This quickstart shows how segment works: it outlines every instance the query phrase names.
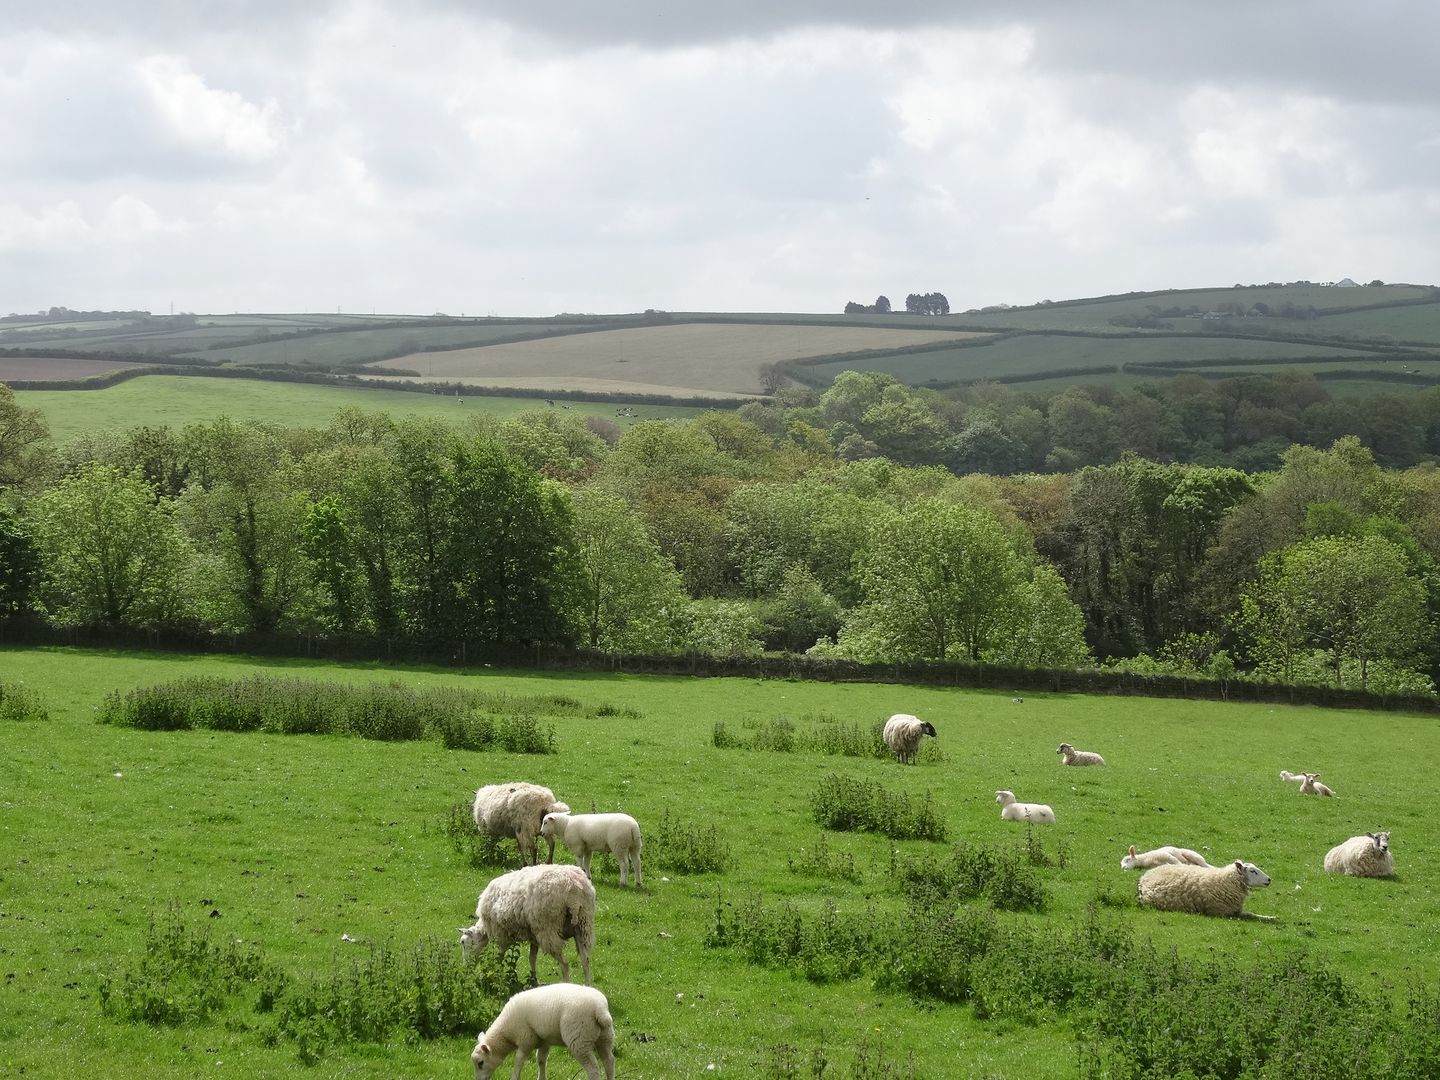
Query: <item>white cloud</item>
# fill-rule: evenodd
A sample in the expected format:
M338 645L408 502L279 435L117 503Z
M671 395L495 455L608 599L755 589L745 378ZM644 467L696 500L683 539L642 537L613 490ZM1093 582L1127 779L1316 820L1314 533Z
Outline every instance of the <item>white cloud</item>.
M234 91L213 89L184 57L163 54L144 57L137 65L138 74L153 103L174 134L185 142L249 162L261 161L276 154L281 142L277 121L278 108L273 100L256 105Z

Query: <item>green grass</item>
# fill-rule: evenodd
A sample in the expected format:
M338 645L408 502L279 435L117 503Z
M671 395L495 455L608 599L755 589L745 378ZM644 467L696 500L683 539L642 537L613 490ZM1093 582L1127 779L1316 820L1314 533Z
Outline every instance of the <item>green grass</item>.
M437 417L459 424L467 414L482 412L506 416L547 408L542 398L467 396L459 406L454 397L401 391L356 389L244 379L173 376L142 376L99 390L47 391L17 391L15 396L21 407L39 409L55 440L62 442L89 430L122 430L141 425L181 427L226 416L237 420L256 419L292 426L323 426L344 407L386 412L398 417L413 415ZM615 403L564 402L578 414L608 417L624 428L644 419L697 415L704 410L674 406L626 405L627 417L617 417Z
M578 810L623 810L654 826L662 817L718 826L735 859L723 874L681 874L646 866L646 888L620 891L612 864L599 869L595 982L608 993L617 1024L620 1075L639 1079L704 1075L773 1076L783 1043L807 1055L822 1042L838 1076L848 1076L861 1037L883 1044L888 1062L914 1051L916 1076L1075 1077L1078 1063L1069 1015L978 1021L969 1006L916 1002L863 979L816 984L705 944L717 902L787 902L812 917L828 897L844 919L899 910L889 839L866 832L830 833L824 860L805 856L820 838L810 799L829 773L934 801L954 844L1019 844L1024 830L999 820L995 788L1054 805L1060 822L1043 837L1052 852L1063 844L1065 865L1034 870L1049 897L1042 913L997 912L1000 925L1039 930L1073 927L1096 898L1142 942L1241 968L1304 950L1366 992L1440 978L1432 929L1440 827L1428 809L1440 733L1433 717L1149 699L970 692L918 687L504 672L57 649L0 650L5 681L41 692L51 718L7 723L0 862L0 1059L14 1075L171 1078L294 1075L299 1050L241 995L209 1021L171 1028L125 1023L100 1013L99 977L137 964L149 921L172 909L225 943L237 940L295 980L325 979L377 943L408 950L433 939L453 942L491 871L471 869L444 834L448 810L483 784L511 779L543 781ZM107 693L199 676L237 678L256 673L360 684L394 679L417 689L450 687L574 698L585 710L552 717L558 753L542 757L446 750L434 742L381 743L344 737L124 729L95 721ZM1279 919L1268 924L1160 914L1133 906L1134 877L1117 868L1130 844L1195 846L1217 863L1239 857L1260 863L1275 879L1247 908ZM938 754L910 769L882 759L715 747L714 723L747 732L784 715L806 728L817 715L866 726L899 709L935 722ZM315 1075L369 1077L465 1075L470 1038L333 1045ZM1397 881L1338 880L1319 871L1325 850L1349 836L1379 827L1392 830ZM1340 797L1307 799L1277 778L1279 768L1320 770ZM1064 769L1052 751L1062 739L1106 754L1105 769ZM898 842L902 856L928 863L948 854L945 844ZM540 959L542 980L556 978L554 963ZM575 1074L562 1051L556 1075ZM846 856L857 873L831 871Z

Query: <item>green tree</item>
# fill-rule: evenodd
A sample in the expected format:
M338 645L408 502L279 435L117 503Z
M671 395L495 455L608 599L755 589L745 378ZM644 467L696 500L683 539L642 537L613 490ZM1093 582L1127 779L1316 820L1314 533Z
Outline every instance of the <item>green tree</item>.
M571 497L575 518L578 572L576 588L581 640L592 648L621 652L671 652L677 645L675 626L688 602L679 575L648 532L641 517L622 498L592 486L573 490Z
M357 547L346 511L339 499L333 495L309 505L301 528L302 548L312 564L312 573L322 594L321 617L326 627L349 635L360 629L364 608L364 576L356 556Z
M137 472L126 473L109 464L93 463L38 496L31 505L29 517L45 578L43 589L46 607L63 620L87 625L152 626L176 621L186 613L186 594L181 584L191 554L173 516L171 503L155 500L152 489Z
M1338 686L1345 663L1353 661L1358 667L1361 687L1366 687L1370 665L1378 660L1402 664L1414 659L1431 631L1425 616L1425 593L1422 584L1410 575L1404 551L1387 539L1373 535L1360 538L1320 536L1264 557L1258 580L1242 593L1238 622L1249 638L1260 669L1288 680L1293 677L1298 656L1311 647L1323 650Z
M0 382L0 491L33 487L47 471L49 460L49 434L38 410L26 409L19 406L10 387Z
M40 579L41 567L34 540L14 510L0 500L0 623L12 620L32 609Z

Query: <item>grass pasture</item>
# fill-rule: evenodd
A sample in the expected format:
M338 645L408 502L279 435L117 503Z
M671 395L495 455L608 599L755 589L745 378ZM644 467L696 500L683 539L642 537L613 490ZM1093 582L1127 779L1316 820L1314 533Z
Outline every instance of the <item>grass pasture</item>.
M511 385L518 379L526 386L566 388L577 379L666 388L656 392L717 392L729 395L760 394L762 365L836 353L900 348L954 339L956 331L926 327L922 329L718 323L691 323L629 328L404 357L387 362L385 366L418 370L423 376L486 385Z
M506 417L547 407L542 398L468 396L464 398L396 390L362 389L246 379L157 375L142 376L98 390L15 391L20 406L39 410L58 443L92 430L124 430L141 425L181 427L226 416L236 420L264 420L287 426L323 426L344 408L386 412L398 417L414 415L436 417L458 424L467 416L482 412ZM626 415L618 416L615 404L574 401L555 406L571 408L579 414L605 416L624 428L644 419L695 415L703 410L672 406L626 405Z
M6 764L0 839L0 1058L13 1075L173 1078L302 1075L295 1044L242 993L208 1021L156 1027L103 1016L96 991L101 975L133 968L150 918L170 913L220 942L239 941L296 980L361 964L371 944L453 943L491 869L468 867L444 834L446 812L484 783L523 778L545 782L580 811L625 809L648 830L665 817L718 826L734 854L728 871L696 874L662 868L647 853L644 890L619 890L613 864L597 859L596 983L608 993L617 1023L618 1075L636 1078L701 1076L808 1077L817 1046L831 1063L824 1076L1069 1078L1081 1073L1075 1036L1085 1005L979 1019L976 1007L877 988L873 972L853 978L747 962L742 950L707 946L718 908L733 922L758 898L771 909L787 904L811 934L833 904L833 921L883 922L899 908L895 860L943 861L949 845L856 832L823 834L811 818L811 797L832 774L933 802L953 843L1020 846L1026 830L998 819L995 788L1054 805L1060 822L1038 839L1065 864L1034 871L1048 898L1044 911L994 915L1004 933L1067 933L1096 911L1136 940L1227 971L1274 963L1325 965L1353 990L1403 1003L1407 985L1440 979L1440 952L1433 935L1440 829L1427 807L1440 734L1433 718L1275 706L1027 694L1019 704L1005 694L894 686L501 672L54 649L0 650L0 681L25 684L43 697L50 719L5 721ZM214 731L141 731L96 723L105 694L192 677L240 678L255 673L358 684L395 680L417 690L442 687L571 698L577 703L543 719L556 732L554 755L446 750L438 743ZM1118 860L1128 844L1195 846L1217 863L1241 856L1262 865L1275 881L1246 905L1275 923L1205 919L1140 910ZM384 1078L468 1076L469 1037L335 1044L311 1075ZM933 720L940 734L911 769L877 757L830 757L805 738L789 753L774 732L869 724L900 708ZM1393 882L1333 878L1319 870L1324 851L1349 836L1382 827L1392 830L1398 876ZM1279 768L1320 770L1339 798L1305 798L1277 778ZM1105 769L1064 769L1052 751L1062 739L1106 754ZM714 746L716 721L750 748ZM558 1077L578 1074L563 1050L552 1061ZM542 956L541 980L558 975Z

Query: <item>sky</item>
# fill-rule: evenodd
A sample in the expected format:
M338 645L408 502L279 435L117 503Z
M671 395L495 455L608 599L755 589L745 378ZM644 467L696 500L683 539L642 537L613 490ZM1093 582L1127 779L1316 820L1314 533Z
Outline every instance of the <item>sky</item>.
M1440 282L1440 5L1427 0L1148 0L891 0L729 0L725 3L551 0L0 0L0 314L64 307L208 313L326 311L505 316L646 310L839 312L846 302L942 291L954 310L1129 291L1291 280Z

